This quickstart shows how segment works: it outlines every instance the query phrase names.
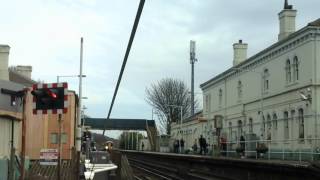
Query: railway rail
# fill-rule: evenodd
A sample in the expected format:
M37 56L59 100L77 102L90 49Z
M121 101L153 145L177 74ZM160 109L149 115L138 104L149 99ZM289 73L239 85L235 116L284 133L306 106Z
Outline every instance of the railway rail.
M320 166L318 165L307 162L281 161L269 161L250 159L215 158L193 155L186 155L162 153L131 151L121 151L122 154L125 154L134 173L134 178L137 180L156 180L160 179L167 180L183 180L187 179L194 180L280 180L284 179L297 180L304 179L313 180L320 179Z

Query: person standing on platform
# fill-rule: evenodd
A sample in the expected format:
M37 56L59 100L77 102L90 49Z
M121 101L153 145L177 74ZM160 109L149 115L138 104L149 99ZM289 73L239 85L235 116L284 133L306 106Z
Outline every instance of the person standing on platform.
M180 153L184 153L184 141L181 137L180 141L181 151Z
M206 148L207 144L205 138L203 138L202 134L199 139L200 151L200 153L201 155L206 152Z

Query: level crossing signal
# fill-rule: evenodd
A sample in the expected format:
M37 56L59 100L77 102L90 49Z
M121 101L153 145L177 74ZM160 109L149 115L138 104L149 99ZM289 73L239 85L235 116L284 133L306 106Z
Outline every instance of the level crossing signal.
M67 93L67 83L53 83L51 84L37 84L33 85L33 89L32 89L31 93L33 96L33 114L46 114L52 112L52 114L57 114L57 113L61 114L67 112L67 102L68 98Z

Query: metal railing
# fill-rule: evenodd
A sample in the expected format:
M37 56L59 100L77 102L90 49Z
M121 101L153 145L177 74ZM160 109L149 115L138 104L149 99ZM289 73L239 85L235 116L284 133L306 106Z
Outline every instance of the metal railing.
M236 141L229 141L224 144L220 144L220 155L228 157L235 157L240 156L249 158L264 159L294 160L297 161L311 161L320 160L320 138L305 138L303 139L294 139L272 140L258 140Z

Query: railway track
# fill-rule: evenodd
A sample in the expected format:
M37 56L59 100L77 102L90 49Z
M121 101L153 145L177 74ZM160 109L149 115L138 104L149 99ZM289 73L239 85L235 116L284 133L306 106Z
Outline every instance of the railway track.
M308 179L313 180L318 180L320 177L320 165L319 167L307 162L300 163L288 161L280 161L282 162L250 159L215 158L195 155L183 155L163 153L130 151L121 151L122 154L125 154L133 171L134 177L137 180L197 180L246 180L250 179L277 180L287 179L294 180Z
M180 168L177 164L171 164L163 162L147 161L131 157L127 159L129 160L130 165L133 169L135 176L137 180L143 179L141 180L183 180L187 179L198 180L227 180L227 178L220 177L216 175L210 173L206 171L198 171L194 169L186 170L181 170L181 166Z

